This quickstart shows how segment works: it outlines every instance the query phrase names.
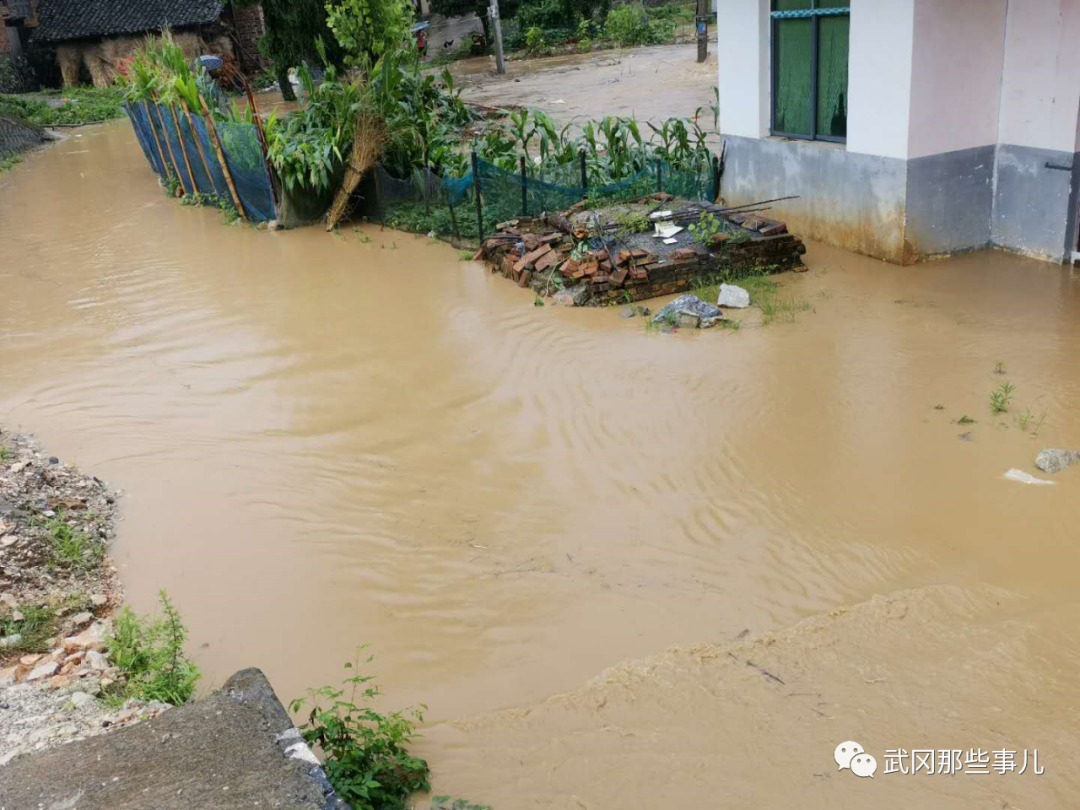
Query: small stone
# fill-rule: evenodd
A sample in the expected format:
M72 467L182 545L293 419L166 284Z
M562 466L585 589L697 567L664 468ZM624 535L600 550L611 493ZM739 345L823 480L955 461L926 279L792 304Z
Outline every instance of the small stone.
M47 661L40 664L30 671L26 678L28 682L39 681L55 675L60 666L54 661Z
M99 607L103 606L108 603L108 599L105 595L99 594L93 594L89 597L91 604L95 607Z
M94 697L82 691L77 691L71 695L71 702L77 710L87 706L92 705L96 702Z
M44 658L44 654L29 654L19 659L20 664L29 667L34 666Z
M18 462L10 466L10 473L19 473L30 464L29 460L26 461Z
M20 622L25 620L25 616L22 612L18 610L14 610L12 613L12 620Z
M108 660L104 654L95 650L91 650L86 653L86 661L93 670L103 672L109 668Z
M5 593L0 595L0 602L8 606L12 610L18 609L18 603L13 594Z
M750 306L750 297L748 291L735 285L721 284L718 298L717 305L721 307L734 308L745 308Z
M651 311L648 306L638 305L635 308L639 314L643 317L647 317L651 315Z
M92 613L84 611L74 615L69 620L70 624L77 627L88 623L94 619L94 617Z
M1037 456L1035 460L1035 466L1045 473L1054 474L1063 470L1080 460L1080 451L1061 449L1044 449Z
M628 307L620 311L620 316L625 319L635 318L637 314L634 309Z
M0 669L0 686L5 686L14 684L20 667L18 665Z
M60 689L65 688L71 685L73 678L73 676L69 674L57 674L50 678L48 684L48 688L53 689Z
M56 516L56 512L53 510L45 510L43 513L44 517L48 518L52 518Z
M16 633L11 635L0 638L0 649L9 649L17 647L22 642L22 634Z
M9 547L18 541L19 538L15 535L7 535L0 539L0 546Z

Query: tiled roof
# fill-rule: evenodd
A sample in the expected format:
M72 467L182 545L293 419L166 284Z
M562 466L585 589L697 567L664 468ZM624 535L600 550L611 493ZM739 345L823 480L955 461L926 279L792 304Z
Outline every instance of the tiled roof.
M223 9L224 0L38 0L37 9L39 23L33 36L36 42L57 42L74 39L97 37L119 34L135 34L160 29L165 26L177 27L211 23L218 19Z

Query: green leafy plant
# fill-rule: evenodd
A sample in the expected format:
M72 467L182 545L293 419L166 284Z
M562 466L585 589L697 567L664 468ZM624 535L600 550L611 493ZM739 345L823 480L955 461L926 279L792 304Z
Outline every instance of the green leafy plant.
M327 24L346 56L346 62L355 67L367 68L386 52L402 47L409 32L413 17L413 4L402 0L331 0L326 4Z
M526 30L525 41L527 50L534 55L542 53L546 51L548 46L544 30L536 26L532 26Z
M992 415L998 415L1008 411L1016 387L1007 382L1004 382L990 393L990 407Z
M623 47L661 43L673 37L675 32L674 22L667 20L658 20L651 22L642 2L632 2L617 6L608 13L604 27L605 36Z
M307 722L300 729L307 742L320 748L325 755L324 769L328 779L342 799L356 810L404 810L409 795L414 792L430 790L428 763L410 755L406 747L417 736L416 725L423 722L423 707L384 714L375 711L370 705L381 693L369 675L354 674L343 681L340 689L329 686L309 692L309 697L296 699L290 703L291 712L297 713L310 701L311 707ZM355 663L345 663L345 668L357 672L359 664L359 652ZM369 656L364 663L374 660Z
M697 223L691 223L688 227L689 232L698 243L704 246L708 246L712 237L721 232L722 226L718 218L708 211L703 211Z
M7 461L14 457L14 453L5 445L0 444L0 462Z
M977 421L964 413L957 421L958 424L963 425L973 424Z
M110 658L126 677L126 683L118 691L118 697L138 697L144 700L164 702L179 706L191 699L201 674L199 668L187 656L183 648L188 635L179 613L164 590L157 593L162 615L158 617L140 617L126 606L114 618L113 627L106 639Z

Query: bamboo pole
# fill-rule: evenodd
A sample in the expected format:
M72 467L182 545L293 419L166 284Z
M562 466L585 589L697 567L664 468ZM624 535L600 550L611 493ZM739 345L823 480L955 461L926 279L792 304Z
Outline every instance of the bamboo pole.
M249 81L241 75L241 79L243 83L252 113L263 154L264 163L269 164L269 146L256 100ZM271 193L275 207L279 201L279 193L273 172L268 169L267 173L270 183Z
M166 177L170 179L174 176L171 167L166 159L165 152L161 145L150 109L149 102L143 101L144 107L161 163L165 171Z
M200 193L192 171L190 161L184 143L183 134L179 125L179 120L177 115L175 106L170 106L170 110L177 133L181 151L184 159L185 166L195 194L196 195Z
M204 99L200 97L202 110L212 142L235 205L238 212L245 222L249 221L244 209L237 191L220 142L213 119Z
M173 167L176 178L180 184L181 188L186 192L184 188L183 180L179 172L179 164L176 159L167 136L167 133L164 124L164 120L161 113L161 105L157 103L155 97L155 105L158 109L159 123L166 146L170 157L173 163Z
M183 106L188 118L189 123L200 159L209 182L214 191L215 197L218 193L214 182L214 178L209 168L208 162L200 141L197 129L195 126L195 117L186 101L182 101Z

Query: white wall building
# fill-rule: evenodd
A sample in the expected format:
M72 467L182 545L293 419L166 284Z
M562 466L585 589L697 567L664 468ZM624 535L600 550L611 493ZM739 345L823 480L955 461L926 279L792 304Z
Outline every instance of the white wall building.
M798 193L802 198L773 209L801 235L904 264L932 255L995 246L1057 261L1068 260L1077 248L1080 133L1080 0L720 0L718 9L720 125L728 149L722 192L729 205Z

